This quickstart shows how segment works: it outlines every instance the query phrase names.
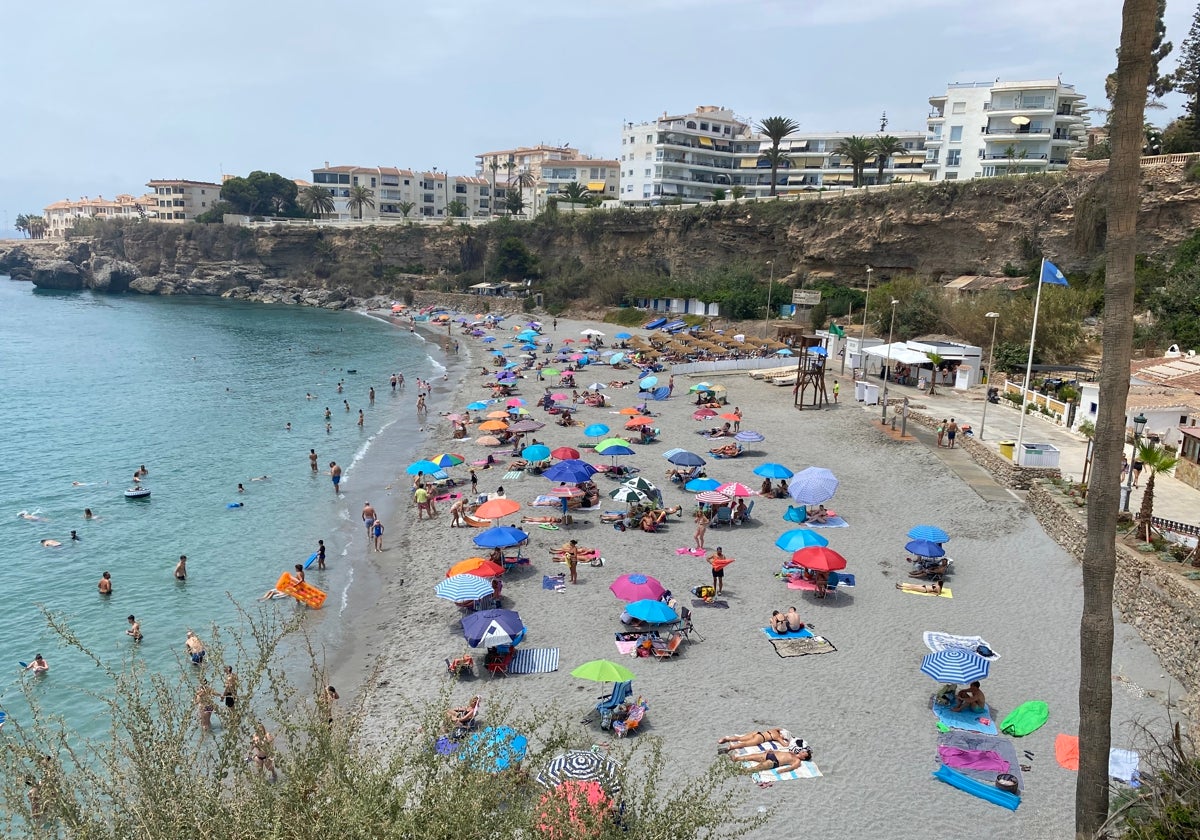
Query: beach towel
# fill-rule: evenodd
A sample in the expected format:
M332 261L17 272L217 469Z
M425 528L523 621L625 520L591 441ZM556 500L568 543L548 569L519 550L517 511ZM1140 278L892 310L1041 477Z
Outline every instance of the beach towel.
M981 645L990 651L990 655L982 657L992 662L1001 658L981 636L969 636L955 635L939 631L924 631L923 636L923 641L930 651L937 652L950 648L965 648L981 655L978 649Z
M938 750L939 758L944 765L960 770L972 770L987 773L1007 773L1010 766L1009 762L1000 756L997 752L989 750L969 750L956 747L939 745Z
M552 507L561 508L561 500L557 497L549 495L538 495L529 505L535 507L541 506L544 507Z
M639 643L635 640L630 641L616 640L615 644L620 654L627 656L633 655Z
M542 582L542 589L565 593L566 589L564 576L560 575L544 575Z
M1109 777L1129 783L1136 783L1139 765L1139 754L1134 751L1116 748L1111 748L1109 759Z
M1056 736L1055 743L1055 757L1058 764L1066 769L1078 772L1079 766L1079 737L1061 733Z
M545 673L557 671L559 663L559 648L533 648L531 649L520 649L516 651L507 668L508 674L522 674Z
M1001 729L1005 734L1016 737L1022 737L1035 731L1045 724L1048 718L1048 705L1042 701L1028 701L1015 708L1002 722Z
M951 731L939 733L937 740L939 751L943 747L949 747L972 751L983 751L996 754L1007 764L1006 768L988 771L957 767L956 770L986 783L994 784L996 777L999 773L1008 773L1016 778L1019 792L1024 791L1024 782L1016 748L1012 741L1003 737L963 731Z
M973 712L968 710L952 712L950 706L945 706L932 703L932 709L939 722L950 728L993 735L997 735L997 728L992 718L992 711L990 707L986 713ZM988 720L987 724L981 721Z
M752 780L758 783L820 777L822 775L815 763L811 761L804 761L799 769L782 772L778 770L759 771L751 774ZM733 755L742 757L760 753L771 750L785 751L789 746L778 742L769 741L759 746L741 748L733 751ZM742 766L751 766L753 762L743 761Z
M519 469L517 470L510 470L503 475L502 479L510 482L520 480L524 475L524 471Z
M788 658L836 652L836 647L824 637L813 636L811 637L800 637L770 640L780 658Z
M455 492L457 493L449 493L440 495L435 497L435 502L443 502L461 498L463 494Z
M917 592L906 589L901 589L900 591L915 595L929 597L936 597L953 598L952 589L948 586L943 585L940 593L924 592Z
M706 555L706 551L702 549L685 547L676 548L676 554L679 555L704 556Z
M808 627L795 632L789 632L785 634L778 633L768 626L761 629L769 638L778 639L810 638L814 635Z
M848 522L840 516L830 516L825 523L807 522L809 528L849 528Z
M693 607L702 608L714 608L725 609L729 608L729 603L724 600L717 600L707 601L703 599L695 598L691 600Z

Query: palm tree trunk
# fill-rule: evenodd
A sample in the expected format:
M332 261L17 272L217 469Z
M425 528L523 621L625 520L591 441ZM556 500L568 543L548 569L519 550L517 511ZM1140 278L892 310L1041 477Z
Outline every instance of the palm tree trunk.
M1107 818L1109 799L1108 764L1111 741L1113 617L1112 600L1116 561L1116 524L1119 502L1120 459L1125 437L1125 414L1133 333L1134 275L1140 172L1141 137L1158 0L1125 0L1112 121L1112 154L1108 168L1109 193L1102 345L1105 349L1099 377L1100 393L1095 439L1094 479L1089 493L1087 538L1083 563L1083 609L1080 628L1079 736L1080 760L1075 799L1075 828L1077 840L1091 840Z
M777 194L776 187L777 170L778 166L776 162L772 162L770 177L770 185L769 196L774 196Z
M1141 501L1138 518L1148 532L1153 514L1154 493L1155 481L1157 472L1153 470L1149 470L1150 474L1147 480L1147 484Z

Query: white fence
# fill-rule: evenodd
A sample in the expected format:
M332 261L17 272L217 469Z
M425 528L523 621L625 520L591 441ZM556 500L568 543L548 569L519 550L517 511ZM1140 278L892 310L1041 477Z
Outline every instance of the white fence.
M1019 396L1024 392L1026 405L1033 408L1030 414L1038 415L1061 426L1065 425L1069 409L1067 403L1053 398L1034 390L1025 391L1021 385L1008 381L1004 387L1004 393ZM1050 413L1048 415L1042 412L1043 407ZM1016 408L1020 411L1020 404L1014 404Z

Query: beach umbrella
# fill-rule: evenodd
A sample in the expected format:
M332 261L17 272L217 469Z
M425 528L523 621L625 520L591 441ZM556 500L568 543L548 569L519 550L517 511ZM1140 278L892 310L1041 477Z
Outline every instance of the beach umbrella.
M621 791L619 776L619 765L606 754L589 750L571 750L550 760L544 769L536 778L537 783L548 788L554 788L568 782L598 782L611 796L619 796Z
M972 651L962 647L949 647L926 655L922 659L920 671L938 682L952 684L967 684L988 677L991 662Z
M552 489L549 493L549 495L561 498L577 498L585 495L583 490L575 486L565 485L561 485Z
M494 431L505 430L509 427L506 421L498 419L492 419L480 424L479 429L483 431Z
M458 562L449 569L446 575L447 579L460 575L465 575L483 578L495 577L504 574L504 568L500 565L481 557L472 557Z
M812 355L824 356L828 356L828 351L823 347L813 347L808 349L808 353Z
M518 362L509 362L504 365L504 370L511 372L520 366Z
M435 587L435 594L439 598L456 602L474 601L492 594L493 590L492 584L482 577L472 574L456 574L441 581Z
M516 397L512 397L506 401L505 405L510 408L518 407L522 407L527 404L525 400L521 398Z
M660 385L651 392L651 397L656 401L661 401L667 399L670 395L670 387Z
M701 420L716 416L717 412L711 408L703 407L692 414L693 419Z
M728 482L717 487L717 491L731 497L748 497L758 493L740 482Z
M409 465L406 469L406 474L415 476L421 473L430 474L439 471L439 465L429 460L419 460Z
M742 442L760 442L766 439L763 435L757 431L749 430L744 430L735 434L735 440Z
M791 470L780 464L774 463L765 463L753 469L753 473L758 476L772 479L790 479L794 474Z
M541 369L541 374L546 377L559 376L560 374L560 370L556 368L550 367Z
M520 416L527 415L530 413L527 408L519 407L514 407L507 410L508 414L515 416Z
M637 416L643 414L643 412L636 408L632 407L627 407L621 409L618 413L625 416Z
M618 364L625 360L626 354L622 352L619 352L612 355L609 360L610 364Z
M556 459L561 460L579 459L580 455L579 451L570 447L559 447L551 451L551 456Z
M485 343L490 343L496 341L496 337L492 336L486 336L481 340Z
M701 382L694 385L689 388L689 392L696 392L708 390L712 390L713 386L709 383L705 382Z
M657 601L666 591L665 587L654 577L639 573L627 573L617 578L609 587L615 596L621 600L631 602L646 599Z
M610 429L607 425L600 423L595 424L591 424L584 429L584 435L587 437L602 437L609 433Z
M810 467L796 474L789 483L788 491L794 501L803 505L815 505L823 503L832 498L838 487L839 481L829 469Z
M570 361L577 362L581 361L588 357L586 353L575 353L577 354L572 354L568 357Z
M484 401L476 401L469 403L466 407L467 409L477 411L485 409L487 407L488 403Z
M560 401L564 401L570 399L569 396L563 393L555 393L551 395L551 400L556 402Z
M581 335L589 337L604 337L606 334L603 332L593 329L589 328L581 331Z
M940 544L928 540L914 539L906 543L905 550L919 557L932 558L937 558L945 556L945 551Z
M526 418L514 422L509 428L510 431L523 433L530 432L534 432L544 428L545 424L532 419Z
M468 762L490 773L499 773L520 763L528 751L528 739L509 726L492 726L472 734L465 744L458 751L459 760Z
M493 520L518 512L521 504L509 498L497 498L485 502L476 509L473 515L478 518Z
M576 340L572 338L564 338L561 343L566 344L571 344L576 343Z
M732 504L732 498L716 490L710 490L698 493L695 498L697 502L704 504L719 506Z
M949 541L950 537L944 530L932 525L918 525L909 530L907 536L911 539L918 540L928 540L928 541L941 544Z
M481 547L494 548L504 548L518 545L527 541L529 537L527 533L518 528L503 526L496 526L482 531L473 538L474 544Z
M627 442L621 438L611 437L613 438L607 438L596 444L595 449L597 452L602 454L608 448L614 446L626 446Z
M551 456L551 452L550 448L542 444L536 444L525 447L522 451L520 456L528 461L536 462L549 460Z
M793 355L793 351L787 348L783 348L776 351L775 350L775 354L781 356L789 356Z
M732 412L726 412L719 415L722 419L733 421L739 421L744 418L739 415Z
M804 548L817 547L823 547L828 545L828 540L823 536L808 528L800 528L787 531L776 540L775 545L782 550L789 552L794 552Z
M622 486L630 487L647 494L652 494L657 492L658 488L651 482L641 476L637 476L623 482Z
M622 456L630 456L636 454L631 448L623 442L619 443L610 443L607 445L598 445L596 449L597 453L606 456L610 456L614 458Z
M846 559L837 552L824 546L813 546L795 551L792 556L792 564L809 569L828 572L846 568Z
M489 419L506 420L508 416L507 410L494 410L485 414L485 419Z
M647 376L639 381L639 390L649 390L655 387L658 383L658 378L655 376Z
M634 618L652 624L663 624L678 621L678 616L673 608L656 599L641 599L629 603L625 610Z
M442 453L430 459L438 468L443 468L455 466L462 464L466 460L463 456L452 453Z
M652 426L655 422L651 417L639 416L631 418L625 425L625 428L630 429L637 428L643 426Z
M466 640L471 647L494 647L502 645L515 645L521 637L525 627L517 611L502 609L491 609L470 614L463 618L461 622Z
M701 456L686 450L681 450L671 453L667 453L667 460L674 465L687 467L694 466L702 466L707 463Z
M502 349L511 349L517 346L512 343L506 343L502 345Z
M501 445L501 441L497 437L489 435L485 435L475 439L475 444L486 446L497 446Z
M621 485L616 488L607 495L617 501L632 504L648 501L647 495L641 491L633 488Z
M595 682L618 682L631 681L635 675L627 668L622 665L603 659L597 659L582 664L571 671L571 676Z
M594 382L588 388L593 391L597 391L607 389L608 386L604 383Z
M696 478L688 482L684 485L684 489L691 492L696 493L707 491L714 491L722 484L718 480L710 478Z
M572 484L577 484L589 481L597 471L595 467L581 460L575 459L561 460L550 467L542 473L542 477L554 481L566 482Z

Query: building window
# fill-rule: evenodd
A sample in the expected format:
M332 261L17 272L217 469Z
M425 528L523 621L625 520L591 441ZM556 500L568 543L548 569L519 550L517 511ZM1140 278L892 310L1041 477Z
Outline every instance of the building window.
M946 167L956 167L960 165L961 159L961 154L960 150L954 149L952 150L948 150L946 162Z
M647 167L644 171L644 176L647 177L651 177L652 175L652 169L648 168Z
M708 131L709 129L709 124L705 122L702 122L699 124L700 130L704 131Z
M965 101L952 102L951 113L954 114L961 114L965 113L966 107Z
M945 180L958 180L958 172L947 172L945 175Z
M651 160L652 158L652 153L650 152L646 152L644 156L645 161L646 160ZM593 177L597 177L594 174Z
M652 134L648 134L647 136L646 134L646 142L648 143L652 143L653 141L653 136Z
M963 128L960 124L959 126L952 126L950 130L949 141L952 142L961 142L962 138L962 132Z

